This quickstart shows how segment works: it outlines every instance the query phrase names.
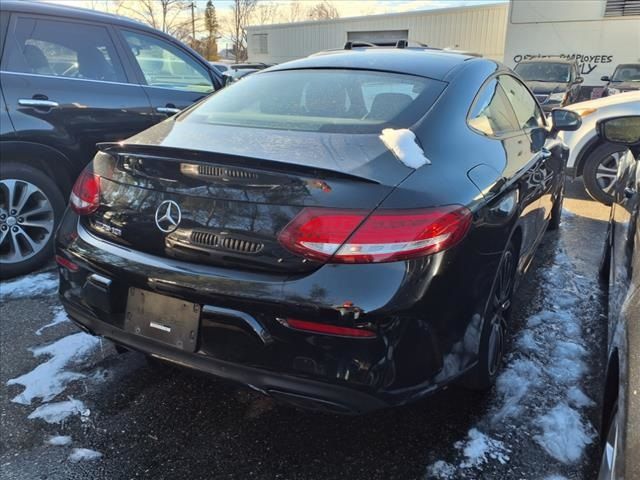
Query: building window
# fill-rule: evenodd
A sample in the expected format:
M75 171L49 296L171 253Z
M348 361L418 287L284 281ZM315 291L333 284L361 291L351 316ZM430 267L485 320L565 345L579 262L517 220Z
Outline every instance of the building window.
M254 53L261 54L268 54L268 34L265 33L261 34L253 34Z
M640 15L640 0L607 0L605 10L605 17L620 16L633 16Z

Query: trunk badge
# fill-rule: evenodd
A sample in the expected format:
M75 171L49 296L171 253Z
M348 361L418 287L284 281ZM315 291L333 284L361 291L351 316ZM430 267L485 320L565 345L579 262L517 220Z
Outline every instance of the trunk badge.
M181 221L182 214L179 205L175 202L171 200L164 200L158 207L155 214L155 222L157 226L162 232L169 233L173 232L177 228Z

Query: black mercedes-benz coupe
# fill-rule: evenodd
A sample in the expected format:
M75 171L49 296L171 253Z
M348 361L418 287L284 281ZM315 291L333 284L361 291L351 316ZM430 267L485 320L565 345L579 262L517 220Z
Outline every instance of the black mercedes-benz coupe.
M489 389L500 367L513 292L546 229L559 226L567 149L556 137L557 130L578 128L580 116L557 109L550 125L532 94L510 70L489 59L417 49L383 49L369 48L303 59L268 68L216 93L203 102L121 143L101 144L98 154L77 181L56 239L61 299L68 313L83 329L153 357L239 382L275 398L307 408L347 413L361 413L414 401L454 381L476 389Z

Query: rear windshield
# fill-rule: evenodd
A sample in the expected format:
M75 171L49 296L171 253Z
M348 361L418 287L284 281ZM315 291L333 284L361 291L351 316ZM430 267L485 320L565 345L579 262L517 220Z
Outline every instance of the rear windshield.
M515 70L520 77L527 81L551 82L558 83L566 83L570 81L570 65L559 63L540 63L524 63L518 64L515 68Z
M348 133L368 133L379 132L382 127L405 128L411 126L424 115L444 88L445 83L422 77L392 73L356 70L329 70L315 69L266 72L250 75L213 95L184 117L185 122L291 130Z

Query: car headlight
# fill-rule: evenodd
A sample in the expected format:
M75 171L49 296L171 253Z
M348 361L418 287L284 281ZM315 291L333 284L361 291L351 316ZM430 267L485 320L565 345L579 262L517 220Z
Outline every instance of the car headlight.
M609 95L613 95L621 93L621 91L619 89L610 87L607 90Z
M550 94L549 99L549 101L554 102L563 103L565 99L566 95L566 92L557 92L559 93L554 93Z

